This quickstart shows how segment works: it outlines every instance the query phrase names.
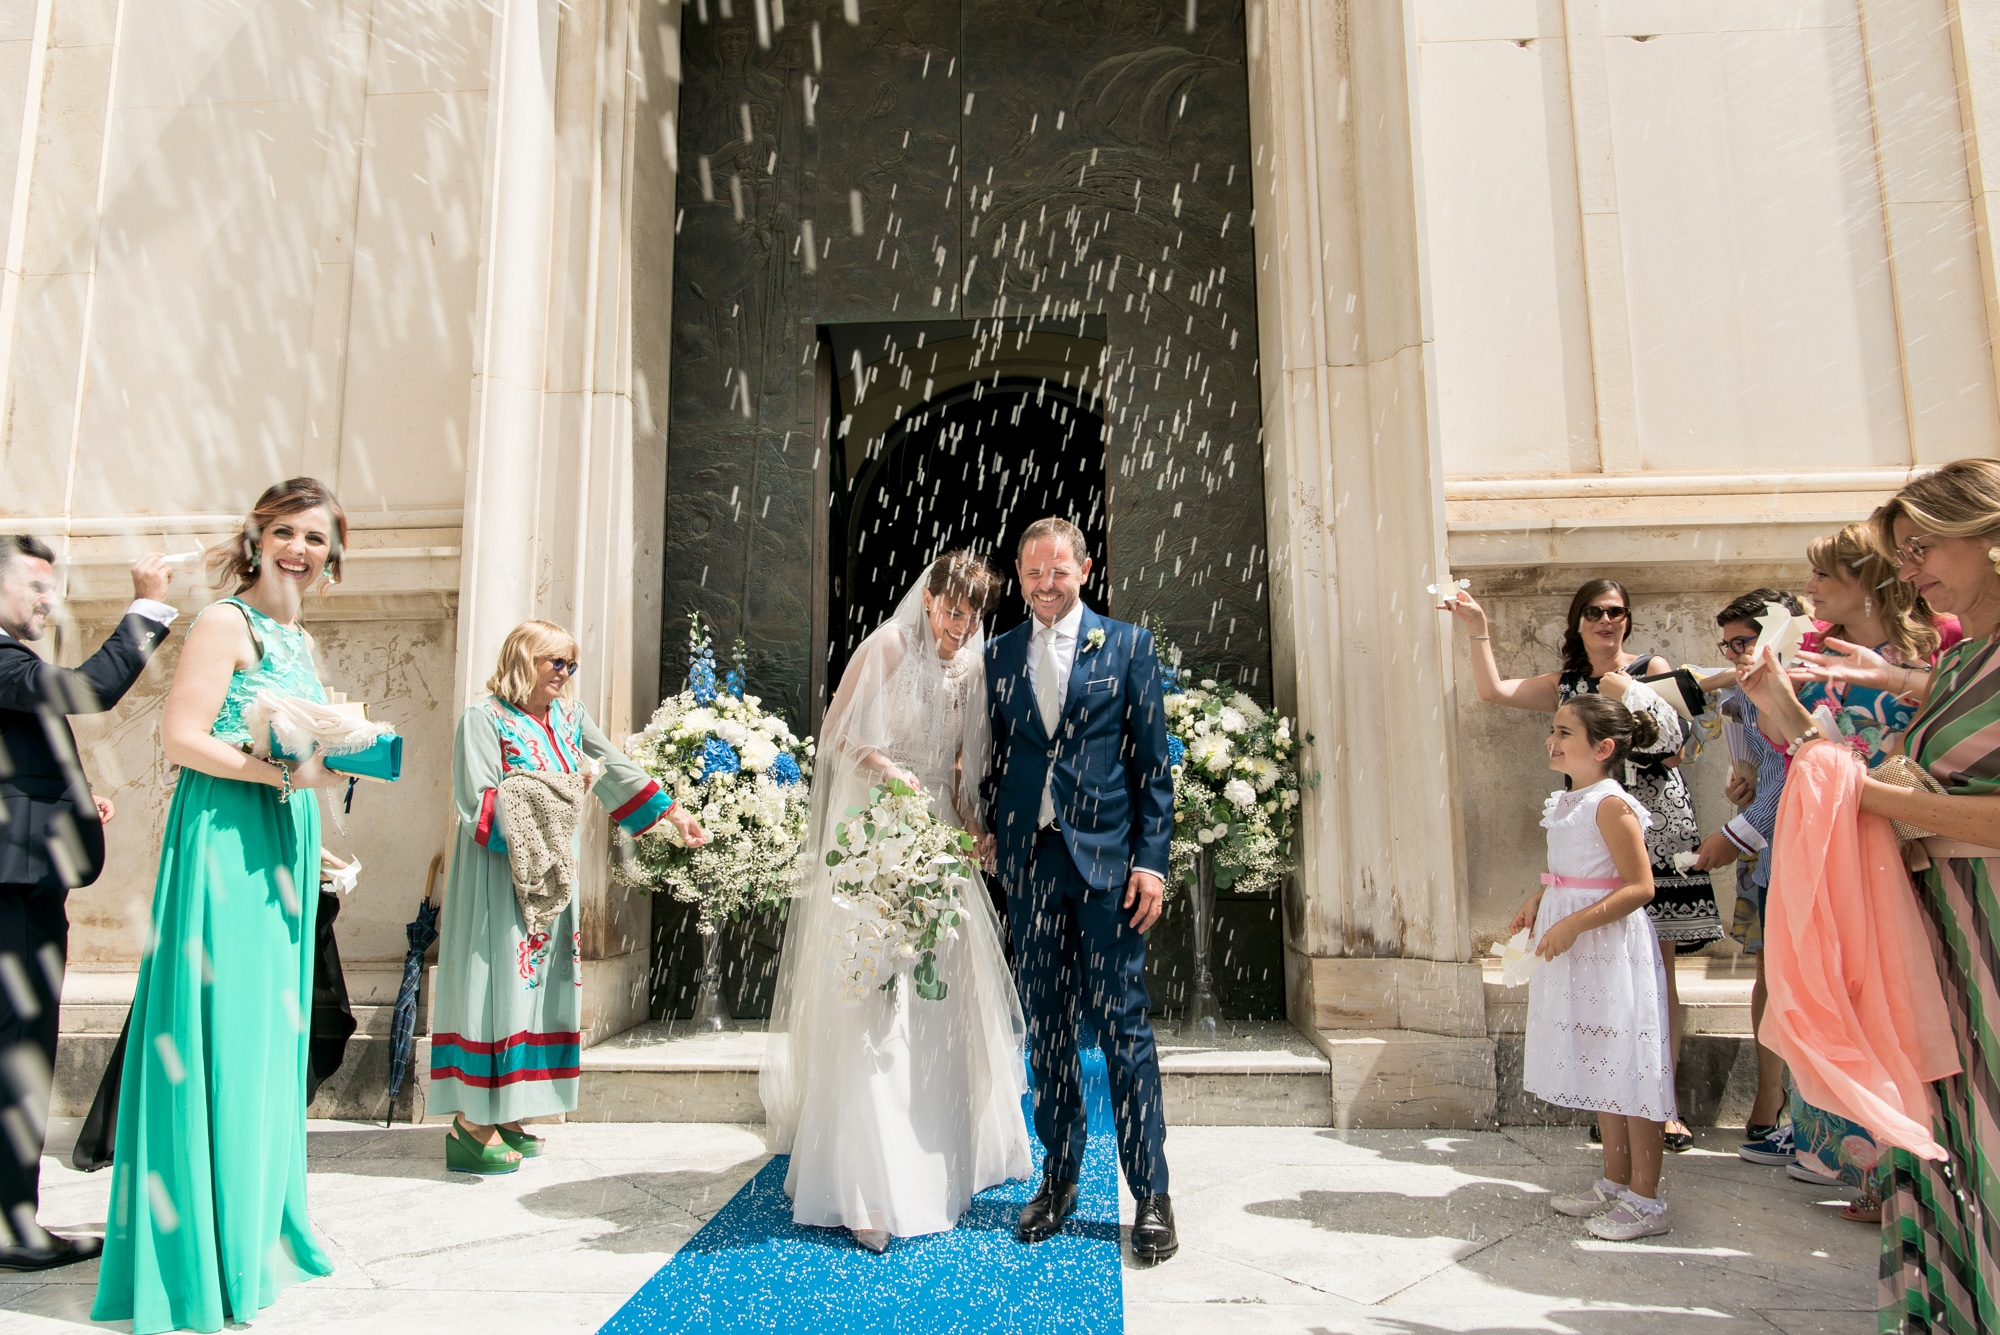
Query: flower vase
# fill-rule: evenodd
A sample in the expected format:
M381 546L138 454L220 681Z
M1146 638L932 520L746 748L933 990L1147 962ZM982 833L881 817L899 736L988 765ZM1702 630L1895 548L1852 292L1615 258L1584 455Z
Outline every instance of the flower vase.
M700 934L703 951L703 961L697 975L698 985L691 1028L694 1033L717 1033L736 1032L738 1027L722 994L721 933L717 930Z
M1196 1041L1213 1043L1219 1038L1219 1007L1214 988L1211 953L1216 891L1212 853L1204 846L1197 857L1194 876L1188 881L1192 923L1194 963L1192 988L1185 1014L1184 1027Z

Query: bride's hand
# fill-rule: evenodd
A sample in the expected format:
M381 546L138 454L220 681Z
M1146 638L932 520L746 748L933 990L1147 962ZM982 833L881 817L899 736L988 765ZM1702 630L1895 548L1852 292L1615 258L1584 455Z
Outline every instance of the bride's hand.
M997 841L992 833L983 833L975 836L975 852L984 872L990 875L997 873Z

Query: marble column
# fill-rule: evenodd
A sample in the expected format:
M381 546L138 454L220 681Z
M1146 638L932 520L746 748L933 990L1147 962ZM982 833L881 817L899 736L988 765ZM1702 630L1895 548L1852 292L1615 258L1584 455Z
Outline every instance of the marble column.
M1280 706L1298 715L1320 783L1305 796L1302 864L1286 900L1286 976L1291 1017L1333 1060L1336 1121L1344 1125L1491 1125L1495 1109L1493 1047L1486 1037L1481 969L1469 957L1468 904L1456 786L1449 628L1425 593L1444 568L1445 523L1424 253L1414 81L1415 5L1404 0L1267 0L1249 5L1259 310L1268 516Z

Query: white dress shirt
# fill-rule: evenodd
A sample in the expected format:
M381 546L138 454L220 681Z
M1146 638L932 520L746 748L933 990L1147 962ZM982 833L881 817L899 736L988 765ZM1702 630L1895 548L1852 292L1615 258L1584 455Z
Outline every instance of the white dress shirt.
M178 609L169 604L151 599L139 598L134 600L126 610L127 615L135 614L162 625L170 626L178 615Z
M1062 684L1059 694L1059 707L1067 706L1066 690L1075 662L1078 638L1084 607L1080 599L1067 614L1051 625L1035 619L1027 660L1027 671L1032 695L1038 694L1040 685L1040 664L1045 651L1052 651ZM1132 870L1144 871L1164 882L1164 874L1150 868L1136 867Z

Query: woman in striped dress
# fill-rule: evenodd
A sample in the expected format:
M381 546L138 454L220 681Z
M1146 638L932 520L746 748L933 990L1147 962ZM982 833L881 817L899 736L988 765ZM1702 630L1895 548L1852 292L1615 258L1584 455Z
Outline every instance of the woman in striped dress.
M1931 865L1918 877L1918 897L1928 921L1962 1072L1933 1084L1933 1135L1949 1154L1943 1161L1924 1160L1900 1149L1892 1151L1883 1188L1880 1329L1884 1332L2000 1333L2000 1101L1994 1021L2000 1002L2000 922L1995 890L2000 881L2000 461L1959 460L1907 486L1876 515L1877 537L1896 559L1899 574L1938 612L1958 615L1966 638L1941 655L1933 672L1895 665L1862 646L1830 640L1830 654L1805 656L1821 678L1889 690L1922 701L1907 737L1907 752L1947 789L1940 796L1866 780L1861 808L1933 832L1922 844ZM1766 723L1792 742L1811 726L1801 709Z

